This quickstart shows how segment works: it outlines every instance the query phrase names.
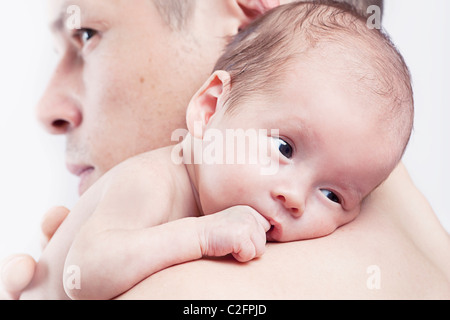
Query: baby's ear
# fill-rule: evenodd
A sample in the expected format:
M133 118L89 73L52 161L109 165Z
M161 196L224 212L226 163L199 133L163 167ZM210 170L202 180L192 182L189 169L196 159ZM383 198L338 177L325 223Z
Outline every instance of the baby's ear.
M204 130L211 119L223 106L230 92L230 83L231 79L229 73L225 71L215 71L197 92L193 97L190 102L187 109L186 118L187 126L189 131L192 136L200 139L203 138Z

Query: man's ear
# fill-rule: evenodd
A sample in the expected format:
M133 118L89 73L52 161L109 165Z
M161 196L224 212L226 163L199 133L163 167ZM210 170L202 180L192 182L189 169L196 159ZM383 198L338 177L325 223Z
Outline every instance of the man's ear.
M229 73L225 71L215 71L192 98L187 108L186 117L187 126L189 131L192 136L200 139L203 138L203 134L207 125L211 119L223 106L229 94L231 87L231 79Z
M240 27L242 29L246 27L249 24L255 19L264 14L268 11L280 5L280 0L234 0L247 18L247 21L244 21Z

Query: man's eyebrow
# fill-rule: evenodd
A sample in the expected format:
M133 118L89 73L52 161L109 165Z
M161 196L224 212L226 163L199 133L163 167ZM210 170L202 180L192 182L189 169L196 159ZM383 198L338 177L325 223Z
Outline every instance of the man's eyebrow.
M50 30L55 33L60 32L64 29L64 23L65 13L63 12L62 11L54 21L50 23Z

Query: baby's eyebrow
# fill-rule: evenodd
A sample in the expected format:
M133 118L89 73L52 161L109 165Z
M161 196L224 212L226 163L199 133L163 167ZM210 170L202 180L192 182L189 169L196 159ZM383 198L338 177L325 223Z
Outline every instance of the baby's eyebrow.
M298 135L302 140L304 144L308 144L312 143L313 145L316 143L313 143L319 139L319 135L302 119L296 119L295 122L295 129L298 134Z

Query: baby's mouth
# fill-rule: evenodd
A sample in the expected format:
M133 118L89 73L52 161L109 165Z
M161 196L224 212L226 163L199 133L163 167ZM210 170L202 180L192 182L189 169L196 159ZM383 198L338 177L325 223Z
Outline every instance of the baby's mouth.
M270 229L267 231L266 236L268 242L277 242L278 237L280 234L280 232L279 225L276 225L276 223L270 222L271 224Z
M277 236L281 233L282 225L277 221L278 219L272 215L264 216L266 215L261 214L267 221L270 226L268 230L266 232L266 237L267 241L277 241Z

